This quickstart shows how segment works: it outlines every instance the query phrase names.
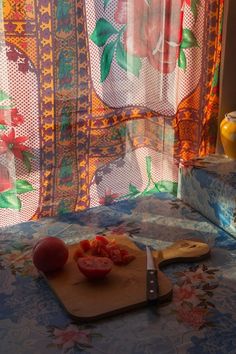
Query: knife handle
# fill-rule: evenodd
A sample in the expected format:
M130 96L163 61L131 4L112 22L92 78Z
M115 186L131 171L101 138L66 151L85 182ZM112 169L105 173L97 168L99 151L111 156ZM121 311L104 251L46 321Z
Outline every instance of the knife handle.
M147 269L147 301L150 302L155 302L158 298L158 285L157 270L153 270L149 269L148 271Z

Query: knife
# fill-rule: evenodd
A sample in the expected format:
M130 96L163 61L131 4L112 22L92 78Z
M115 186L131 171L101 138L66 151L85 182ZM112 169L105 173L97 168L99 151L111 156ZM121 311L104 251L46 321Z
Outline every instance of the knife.
M158 293L159 289L158 284L158 278L157 271L152 254L151 250L150 250L149 246L146 246L147 267L146 287L147 295L147 301L150 303L156 302L158 298Z

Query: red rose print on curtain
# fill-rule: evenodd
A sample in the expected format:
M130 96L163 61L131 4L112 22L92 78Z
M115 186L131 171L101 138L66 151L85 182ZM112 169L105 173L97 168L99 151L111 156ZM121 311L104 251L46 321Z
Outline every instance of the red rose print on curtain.
M130 1L118 0L115 16L115 21L120 24L127 24L124 34L124 40L126 51L140 57L147 57L151 65L156 69L164 73L172 72L175 68L182 36L183 4L183 0L170 0L162 1L158 0L148 1L141 0L135 1Z
M181 69L185 70L187 66L187 62L185 50L198 46L197 41L192 31L187 28L183 28L184 6L189 6L196 20L198 13L199 0L118 0L116 6L114 14L114 21L117 26L110 22L104 18L99 18L93 31L90 38L98 47L103 47L103 50L100 63L101 79L102 84L109 75L112 62L114 59L120 68L139 77L142 66L142 59L147 58L151 66L156 70L164 74L168 74L174 71L177 64ZM106 8L110 2L109 0L104 2Z

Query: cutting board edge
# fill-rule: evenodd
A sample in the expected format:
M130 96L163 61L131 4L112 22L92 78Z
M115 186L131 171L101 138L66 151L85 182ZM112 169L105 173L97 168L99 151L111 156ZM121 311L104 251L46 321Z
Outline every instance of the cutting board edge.
M40 274L49 287L49 288L55 296L58 303L66 312L73 320L83 322L89 322L111 317L114 315L122 314L128 311L136 310L149 305L150 304L146 301L139 302L134 304L123 307L117 308L111 311L105 312L92 316L81 316L74 314L71 310L67 308L63 301L58 297L58 295L48 281L46 275L42 272L40 272ZM165 304L166 302L171 300L173 293L173 286L170 291L168 293L164 294L158 298L157 303L157 307L161 304Z
M99 320L128 312L128 311L137 310L147 306L149 306L149 304L147 301L143 301L138 303L123 307L115 309L111 311L105 312L92 316L81 316L73 314L70 310L68 310L66 306L62 303L62 305L65 310L70 316L74 321L89 322ZM171 291L163 296L158 298L157 303L157 307L161 304L163 304L168 301L172 299L173 289L171 289ZM61 305L61 302L58 298L58 300Z

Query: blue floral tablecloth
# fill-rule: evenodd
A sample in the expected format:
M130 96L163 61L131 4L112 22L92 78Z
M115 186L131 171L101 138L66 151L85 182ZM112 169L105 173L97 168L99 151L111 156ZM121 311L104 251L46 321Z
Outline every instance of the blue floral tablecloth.
M236 240L204 218L194 210L167 194L158 194L152 196L119 202L110 206L98 207L81 213L64 215L59 217L42 219L37 222L27 222L0 230L0 354L11 354L99 353L116 354L200 354L236 354ZM212 251L210 257L199 263L188 263L170 265L163 270L174 283L172 302L154 308L148 307L88 324L76 323L68 316L42 278L37 273L32 264L31 255L32 246L37 239L45 235L55 235L63 239L70 245L83 238L94 237L96 233L113 234L127 234L139 243L145 241L157 249L164 248L179 239L200 239L209 244Z

